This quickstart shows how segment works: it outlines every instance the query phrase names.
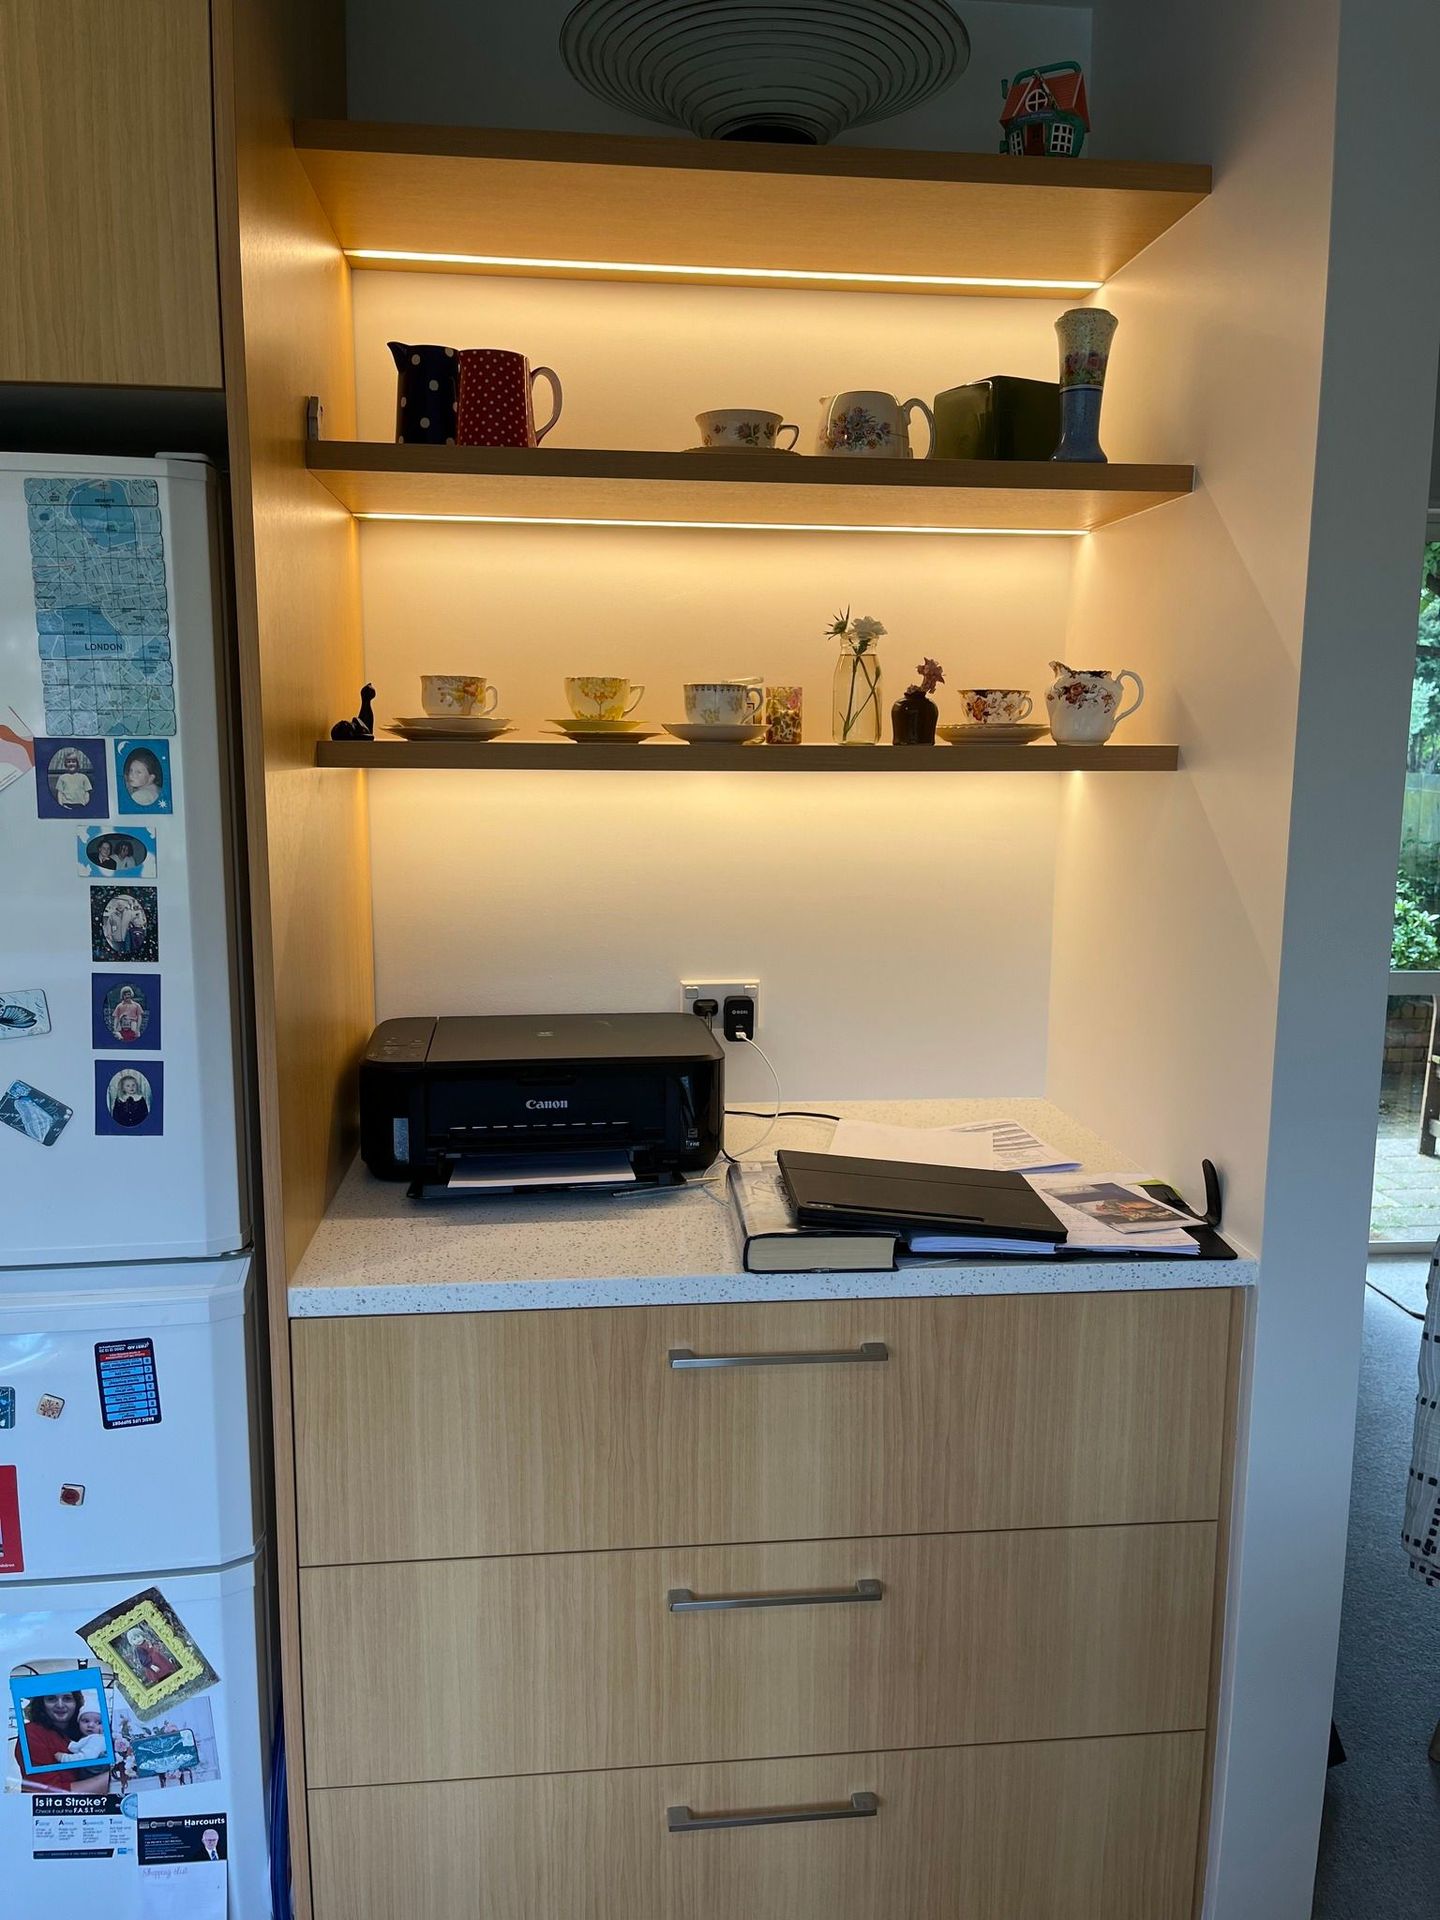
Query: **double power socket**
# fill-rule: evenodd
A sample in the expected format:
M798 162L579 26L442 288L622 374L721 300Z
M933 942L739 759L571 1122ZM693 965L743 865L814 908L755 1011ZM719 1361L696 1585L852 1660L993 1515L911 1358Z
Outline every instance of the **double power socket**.
M694 1014L697 1002L714 1001L716 1010L709 1023L718 1038L752 1040L758 1029L759 981L711 981L681 980L682 1010Z

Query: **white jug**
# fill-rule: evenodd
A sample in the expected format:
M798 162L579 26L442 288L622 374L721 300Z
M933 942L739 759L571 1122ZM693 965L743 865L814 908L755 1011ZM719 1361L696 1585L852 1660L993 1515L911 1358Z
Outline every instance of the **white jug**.
M933 451L935 426L932 409L918 397L901 402L889 393L873 390L852 390L821 399L821 413L815 445L816 454L861 457L912 458L909 431L909 416L917 409L928 423L930 437L927 453Z
M1075 670L1056 660L1049 664L1056 677L1046 694L1050 731L1055 741L1066 744L1100 744L1109 739L1119 721L1134 713L1144 701L1144 686L1138 675L1128 669L1112 674L1105 670ZM1136 691L1133 702L1121 708L1122 684L1126 680L1133 681Z

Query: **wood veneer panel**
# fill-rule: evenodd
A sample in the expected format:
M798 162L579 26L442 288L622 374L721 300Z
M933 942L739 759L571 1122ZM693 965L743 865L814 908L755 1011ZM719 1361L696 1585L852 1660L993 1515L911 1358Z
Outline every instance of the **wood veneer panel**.
M538 741L412 741L383 737L371 742L318 741L315 750L316 766L372 769L422 769L600 771L620 770L781 772L860 771L907 771L942 772L1173 771L1180 762L1176 745L1111 743L1096 747L1055 745L916 748L825 743L770 750L730 746L642 744L633 749L575 743L557 738Z
M227 410L233 484L235 580L248 825L264 1239L274 1444L275 1554L289 1773L293 1886L297 1920L310 1915L287 1285L351 1151L352 1065L372 1022L368 848L361 782L320 776L313 767L313 737L355 701L363 660L354 522L313 488L304 461L304 396L321 393L341 424L351 419L353 372L348 269L289 140L296 109L330 99L344 72L342 0L215 0L215 109Z
M601 262L1055 280L1071 283L1102 282L1204 198L1211 188L1209 167L826 147L814 150L666 137L603 135L308 121L296 127L297 146L343 246ZM1065 300L1065 288L1037 290L1042 298Z
M504 516L805 526L880 527L926 526L981 530L1088 531L1192 492L1196 471L1184 465L922 460L858 461L840 456L764 456L716 451L646 451L607 449L441 447L323 440L307 449L312 473L352 513Z
M489 1920L727 1920L740 1914L803 1920L957 1920L1056 1920L1188 1920L1203 1741L1200 1734L1180 1733L1112 1740L1085 1740L320 1792L311 1795L319 1920L449 1920L481 1910ZM666 1831L666 1808L686 1805L698 1813L844 1803L856 1791L874 1792L881 1803L875 1818L673 1835Z
M1229 1329L1229 1289L1152 1292L299 1320L293 1324L301 1545L305 1565L611 1548L1216 1518ZM887 1363L673 1371L666 1356L676 1347L702 1354L854 1349L879 1340L891 1349Z
M318 1788L526 1773L1195 1729L1205 1724L1216 1526L1206 1522L601 1553L558 1554L308 1570L303 1577L309 1695L325 1707L307 1722L308 1780ZM672 1614L665 1595L676 1587L707 1597L852 1590L860 1579L880 1582L879 1600Z
M106 7L87 0L3 0L0 17L0 381L218 389L222 379L212 138L210 17L206 0L149 0L141 6Z

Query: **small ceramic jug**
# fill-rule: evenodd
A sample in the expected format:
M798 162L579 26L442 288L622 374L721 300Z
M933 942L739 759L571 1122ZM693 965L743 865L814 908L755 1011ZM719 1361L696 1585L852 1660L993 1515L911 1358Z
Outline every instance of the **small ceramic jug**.
M553 370L546 366L531 368L525 355L501 348L462 349L459 358L458 440L461 445L536 447L559 420L563 401L561 382ZM532 400L533 382L544 375L550 385L553 404L552 416L538 429L535 424Z
M889 393L872 390L853 390L822 398L815 450L817 454L859 457L910 458L909 417L916 410L927 420L930 437L927 453L934 449L935 419L929 406L917 397L901 402Z
M456 349L437 344L413 345L393 341L387 342L397 369L397 404L395 438L398 444L454 444L457 434L459 359Z
M1065 744L1100 744L1108 740L1119 721L1134 713L1144 701L1144 686L1138 675L1127 669L1112 675L1104 670L1075 670L1056 660L1049 665L1057 677L1045 695L1053 740ZM1136 691L1131 705L1121 708L1122 686L1124 680L1133 681Z

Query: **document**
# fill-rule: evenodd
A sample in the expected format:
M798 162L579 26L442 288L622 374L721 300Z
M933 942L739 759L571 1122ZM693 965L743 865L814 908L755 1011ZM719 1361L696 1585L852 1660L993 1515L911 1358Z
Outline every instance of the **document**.
M1201 1224L1190 1216L1161 1201L1125 1176L1086 1173L1040 1174L1027 1174L1028 1183L1066 1227L1065 1251L1193 1255L1199 1252L1197 1241L1187 1229Z
M827 1151L850 1157L972 1169L1022 1172L1075 1169L1080 1164L1047 1144L1017 1120L1002 1118L934 1128L918 1128L847 1119L838 1122Z

